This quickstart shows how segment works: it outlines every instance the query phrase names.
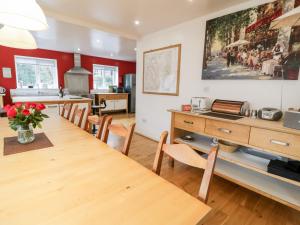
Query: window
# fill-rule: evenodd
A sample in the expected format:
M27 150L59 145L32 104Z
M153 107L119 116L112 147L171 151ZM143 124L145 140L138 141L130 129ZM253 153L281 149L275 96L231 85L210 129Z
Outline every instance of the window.
M17 82L17 88L33 88L54 89L58 89L58 81L57 64L56 60L52 59L35 58L31 57L16 56L15 59L16 72Z
M110 85L111 86L113 85L117 86L118 84L118 67L114 66L109 66L93 64L93 84L94 82L93 88L96 89L108 89Z

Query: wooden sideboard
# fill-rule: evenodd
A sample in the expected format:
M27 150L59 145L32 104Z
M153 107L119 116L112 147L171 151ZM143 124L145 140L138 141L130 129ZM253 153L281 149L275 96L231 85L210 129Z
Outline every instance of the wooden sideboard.
M101 110L103 112L112 112L125 110L127 114L128 112L128 93L99 93L94 95L97 95L99 102L101 98L102 99L105 99L107 104L106 108Z
M241 145L241 147L234 153L219 151L215 172L216 174L237 184L277 201L296 209L300 211L300 182L269 173L267 171L267 167L270 160L248 153L253 150L261 154L266 153L274 155L276 157L282 157L296 160L300 160L300 130L285 128L281 122L266 121L258 119L244 118L237 120L231 120L174 110L168 110L172 113L171 120L171 143L183 143L187 144L196 150L205 153L209 151L212 138L216 138ZM194 137L194 141L184 141L181 137L188 134Z

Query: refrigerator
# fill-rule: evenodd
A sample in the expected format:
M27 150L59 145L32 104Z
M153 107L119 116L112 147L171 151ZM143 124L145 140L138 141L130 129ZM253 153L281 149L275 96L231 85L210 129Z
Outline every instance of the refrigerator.
M128 108L130 113L135 113L136 97L136 74L125 74L123 77L123 85L125 92L129 94L128 97Z

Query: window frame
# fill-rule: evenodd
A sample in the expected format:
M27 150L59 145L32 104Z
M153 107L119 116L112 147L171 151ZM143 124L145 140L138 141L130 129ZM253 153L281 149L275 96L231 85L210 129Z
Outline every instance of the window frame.
M19 76L18 75L17 62L17 58L29 59L34 60L39 60L52 61L54 64L55 69L54 71L54 75L56 80L56 84L57 84L55 88L45 88L51 90L60 88L59 87L59 81L58 72L57 59L47 58L35 57L29 56L15 55L14 57L15 63L16 81L16 85L17 89L30 89L32 88L26 87L19 87L19 83L18 80ZM36 75L40 72L37 72L37 66L35 69L35 75ZM40 76L39 77L38 75L37 80L40 81ZM43 88L34 88L31 89L43 89ZM36 65L41 65L39 64L33 64ZM33 65L32 63L31 65Z
M95 67L100 66L98 67L103 67L116 68L116 84L114 84L112 85L118 86L119 84L119 66L108 65L102 64L93 64L93 89L96 90L108 90L109 88L110 87L104 88L100 88L100 89L95 87L94 77L95 75Z

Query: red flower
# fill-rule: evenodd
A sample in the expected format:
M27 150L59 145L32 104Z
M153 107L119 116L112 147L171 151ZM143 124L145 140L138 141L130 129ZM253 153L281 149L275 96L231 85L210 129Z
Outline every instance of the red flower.
M31 104L32 103L26 102L25 104L25 108L28 109L30 108Z
M24 109L23 111L22 109L22 114L25 116L29 116L30 115L30 111L28 109Z
M25 103L25 108L28 109L32 108L36 108L36 103L32 103L29 102Z
M11 107L8 103L8 105L6 105L5 104L4 109L7 113L9 110L12 106Z
M41 111L45 109L46 108L44 104L37 104L36 107L37 110Z
M15 118L17 114L17 112L15 108L16 107L10 107L10 108L7 112L8 119L9 118Z
M19 103L15 103L15 107L18 108L22 107L22 103L18 102Z

